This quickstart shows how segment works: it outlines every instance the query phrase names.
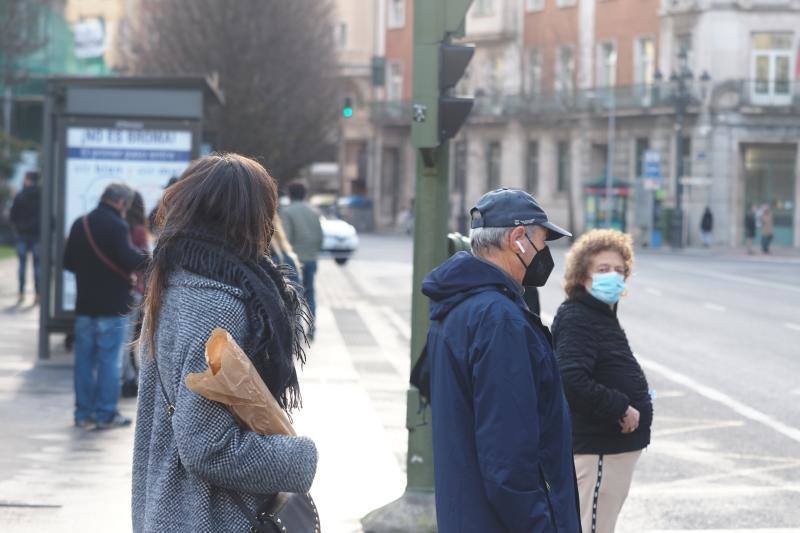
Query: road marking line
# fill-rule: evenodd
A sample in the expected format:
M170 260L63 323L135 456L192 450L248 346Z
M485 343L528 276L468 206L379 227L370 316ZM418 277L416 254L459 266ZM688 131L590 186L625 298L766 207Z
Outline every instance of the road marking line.
M797 331L800 331L800 325L792 323L788 323L788 322L784 324L787 328Z
M784 424L771 416L755 409L735 399L720 391L702 384L695 380L685 375L670 369L661 364L636 356L642 366L658 373L674 382L684 386L705 397L726 406L743 417L766 426L800 444L800 429Z
M767 281L749 277L727 274L711 272L704 270L697 270L689 268L682 268L674 265L664 266L655 265L655 268L657 268L675 273L675 272L693 275L710 277L726 281L732 281L751 285L771 288L785 291L786 290L800 293L800 287L784 283Z
M727 308L723 306L709 302L705 302L704 305L705 308L711 310L719 312L723 312L727 311Z
M647 533L798 533L798 528L761 528L759 529L692 529L694 530L683 529L679 530L673 529L668 530L664 529L655 529L647 530Z
M662 290L661 292L660 290L653 288L646 288L645 291L646 292L653 295L658 296L663 296Z
M394 309L389 306L383 306L382 309L385 316L398 331L407 339L411 338L411 325L403 319Z
M739 421L721 422L710 423L704 424L700 424L692 426L654 430L653 433L654 436L669 436L698 431L705 431L713 429L721 429L737 427L741 427L745 425L745 422L738 420Z

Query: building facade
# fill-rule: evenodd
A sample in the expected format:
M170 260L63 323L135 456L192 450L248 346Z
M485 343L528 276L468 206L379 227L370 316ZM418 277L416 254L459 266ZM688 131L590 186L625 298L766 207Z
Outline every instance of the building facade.
M606 223L606 185L612 184L612 225L632 232L639 243L656 245L669 239L679 210L684 218L682 243L698 245L702 211L709 206L715 216L714 241L731 247L742 243L745 212L748 206L770 204L775 215L777 244L800 247L800 195L798 149L800 141L800 91L798 53L800 42L800 3L780 0L741 2L737 1L631 0L475 0L468 15L466 42L476 43L476 52L460 90L475 95L477 101L469 120L452 145L451 210L452 228L466 230L466 210L487 190L501 185L529 189L558 219L578 232ZM386 90L371 109L376 129L373 158L380 161L370 179L378 226L391 227L414 196L415 156L409 137L413 29L410 0L387 0L386 4Z

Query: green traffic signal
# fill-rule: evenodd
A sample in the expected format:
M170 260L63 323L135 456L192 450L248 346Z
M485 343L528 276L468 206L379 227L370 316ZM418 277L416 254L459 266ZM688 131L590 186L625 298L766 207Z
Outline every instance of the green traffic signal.
M353 117L354 113L352 102L352 100L350 97L346 97L343 104L342 111L342 116L345 118L349 118Z

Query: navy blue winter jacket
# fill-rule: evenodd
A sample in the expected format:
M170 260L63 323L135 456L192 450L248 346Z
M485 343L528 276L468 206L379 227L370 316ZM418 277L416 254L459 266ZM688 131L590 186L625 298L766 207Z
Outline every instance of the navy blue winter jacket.
M431 379L431 397L437 517L439 533L500 532L553 532L574 533L580 531L573 462L570 417L548 331L523 302L521 287L496 266L461 252L427 275L422 290L431 300L431 325L427 342Z

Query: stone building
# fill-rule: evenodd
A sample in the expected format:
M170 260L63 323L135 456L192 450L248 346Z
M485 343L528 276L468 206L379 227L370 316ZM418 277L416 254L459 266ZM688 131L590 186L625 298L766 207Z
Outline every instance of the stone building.
M598 2L575 0L475 0L468 14L466 42L476 43L476 52L459 91L476 95L476 108L452 146L451 207L452 228L464 229L466 211L484 191L501 185L525 188L539 198L558 219L578 232L604 223L606 184L612 183L612 222L634 234L639 243L656 245L673 233L678 195L684 219L682 241L689 246L698 244L701 212L709 205L715 216L714 241L729 246L742 244L746 206L770 204L775 214L777 244L800 247L800 160L800 96L798 50L800 39L800 2L784 0L758 1L609 0ZM375 202L377 225L390 228L414 197L415 153L409 140L413 30L413 1L384 0L386 87L372 106L371 118L376 127L368 189Z

